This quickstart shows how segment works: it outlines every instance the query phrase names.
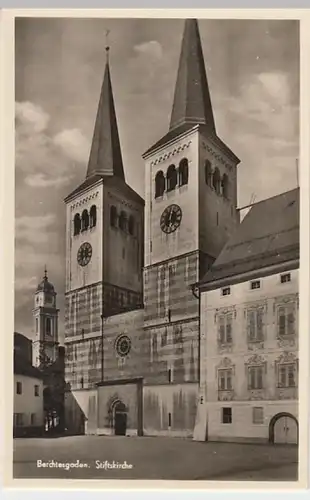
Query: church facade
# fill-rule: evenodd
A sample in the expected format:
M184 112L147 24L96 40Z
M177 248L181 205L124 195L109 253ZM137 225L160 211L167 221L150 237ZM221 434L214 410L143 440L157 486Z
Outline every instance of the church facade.
M145 152L145 201L126 183L114 103L108 55L100 97L88 167L85 181L66 198L67 213L66 230L66 304L65 309L66 379L69 389L66 395L66 426L74 431L116 433L155 434L192 435L195 423L199 381L199 357L200 303L191 286L199 281L213 262L239 222L237 207L237 167L239 160L217 136L197 21L188 19L185 23L169 131Z

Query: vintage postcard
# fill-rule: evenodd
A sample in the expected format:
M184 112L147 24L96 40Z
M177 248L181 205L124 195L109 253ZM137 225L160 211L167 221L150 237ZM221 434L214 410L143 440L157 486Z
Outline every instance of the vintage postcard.
M292 11L284 15L218 12L204 11L179 13L151 12L62 13L58 11L17 14L11 20L14 30L15 118L15 323L11 350L13 383L10 410L13 484L21 484L70 485L73 479L103 487L113 479L120 488L133 478L155 486L165 480L185 487L188 481L198 487L257 484L299 487L301 466L306 471L306 450L307 390L302 392L301 370L308 374L308 346L299 334L308 335L307 318L301 331L302 292L308 296L307 275L301 291L301 255L306 256L307 237L302 252L300 235L301 193L308 178L308 168L300 153L301 66L300 62L302 19Z

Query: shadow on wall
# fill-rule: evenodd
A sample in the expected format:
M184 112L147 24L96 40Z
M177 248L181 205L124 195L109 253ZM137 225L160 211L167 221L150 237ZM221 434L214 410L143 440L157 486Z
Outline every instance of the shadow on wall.
M75 397L72 392L70 383L66 383L65 398L64 404L65 408L65 415L64 419L65 425L65 433L71 435L85 435L85 428L86 416L84 412L81 408Z

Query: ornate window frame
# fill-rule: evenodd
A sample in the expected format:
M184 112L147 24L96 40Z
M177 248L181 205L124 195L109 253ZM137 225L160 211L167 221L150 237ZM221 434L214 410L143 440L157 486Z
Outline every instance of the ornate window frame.
M267 362L265 356L259 354L255 354L250 356L245 363L245 368L247 388L248 395L249 399L254 400L260 400L265 399L266 384L267 374ZM249 380L250 374L253 368L262 368L262 387L260 388L251 387Z
M298 377L299 365L299 361L295 353L285 351L279 356L275 362L276 376L276 385L278 389L285 389L298 388ZM294 377L295 385L283 385L280 381L280 372L282 367L288 367L293 365L294 369ZM289 377L287 373L287 380Z
M221 350L231 351L233 347L234 339L234 320L236 319L237 313L235 307L229 307L227 308L222 308L217 311L215 315L214 320L216 324L217 334L217 341L218 349ZM224 320L224 340L223 342L221 331L221 321ZM227 335L227 325L229 324L231 325L230 330L230 339L228 342ZM230 323L227 322L227 318L230 318Z
M264 343L266 339L266 321L265 321L267 314L267 301L259 301L246 304L244 311L245 325L247 342L249 350L252 350L254 346L261 348L264 348ZM254 329L255 331L253 336L251 335L250 326L250 315L254 313ZM258 335L258 324L260 314L261 328L261 335Z
M235 391L234 393L235 379L235 366L232 362L230 358L224 357L216 367L216 378L218 398L219 401L231 401L234 397ZM219 381L220 381L220 374L224 371L230 375L230 388L221 389Z

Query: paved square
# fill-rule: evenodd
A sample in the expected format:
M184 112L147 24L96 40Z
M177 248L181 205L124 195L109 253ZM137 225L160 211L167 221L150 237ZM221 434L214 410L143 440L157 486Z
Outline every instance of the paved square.
M36 478L107 479L151 479L174 480L247 480L294 481L298 479L298 450L296 446L274 445L197 442L187 439L162 437L76 436L45 439L14 439L14 461L13 470L14 478ZM64 468L64 464L69 463L77 464L78 459L85 467ZM114 468L119 464L125 463L130 467ZM52 461L53 466L47 465L43 468L42 464ZM41 460L41 468L37 466L37 460Z

